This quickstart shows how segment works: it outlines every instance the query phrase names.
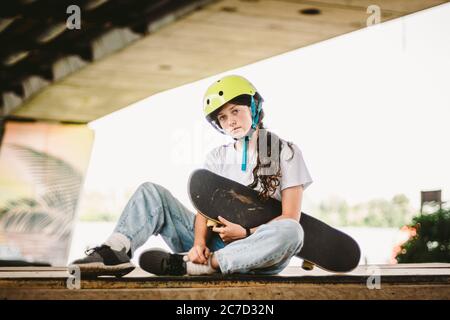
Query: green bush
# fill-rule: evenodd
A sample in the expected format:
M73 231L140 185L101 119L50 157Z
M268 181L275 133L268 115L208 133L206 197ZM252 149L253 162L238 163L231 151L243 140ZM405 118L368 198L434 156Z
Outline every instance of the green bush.
M400 251L396 257L397 263L412 263L435 262L450 262L450 209L440 209L430 214L422 214L414 217L412 222L409 226L409 228L414 228L416 232L415 236L411 237L408 241L401 246Z

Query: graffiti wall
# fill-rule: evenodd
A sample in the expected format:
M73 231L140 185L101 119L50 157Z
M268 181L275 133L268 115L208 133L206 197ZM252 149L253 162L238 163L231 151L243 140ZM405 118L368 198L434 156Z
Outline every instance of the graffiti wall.
M93 140L93 132L85 125L33 122L7 122L0 153L0 261L18 261L47 263L56 266L66 265L78 202L91 151Z

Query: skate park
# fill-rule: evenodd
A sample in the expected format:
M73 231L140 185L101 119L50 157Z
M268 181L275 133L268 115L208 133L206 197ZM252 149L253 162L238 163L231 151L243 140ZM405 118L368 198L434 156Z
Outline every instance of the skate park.
M281 90L267 102L274 129L300 139L309 155L319 148L309 141L305 133L314 131L325 142L337 133L333 119L358 117L375 119L367 144L376 144L377 130L398 127L398 133L413 131L421 124L411 119L398 123L404 108L385 110L394 117L392 123L373 111L349 109L345 116L335 109L349 100L362 101L371 91L376 98L371 107L399 97L426 101L433 94L441 104L429 105L429 114L417 109L409 110L419 118L436 122L436 133L401 149L389 144L393 155L442 147L445 114L438 115L449 98L437 76L443 76L450 65L439 65L448 47L437 47L433 34L443 34L448 26L442 17L450 11L447 1L354 1L332 0L310 1L171 1L151 2L129 1L125 4L112 1L83 1L78 8L65 1L51 7L39 0L31 4L19 1L1 4L0 36L3 42L1 76L0 156L2 181L0 250L0 298L5 299L405 299L449 299L450 264L441 262L392 264L368 254L356 269L347 274L331 274L318 268L306 272L297 264L290 265L280 275L267 277L246 275L185 277L156 277L138 269L123 278L80 279L66 264L94 241L96 229L77 229L83 212L83 195L89 188L88 171L104 184L125 183L133 187L149 179L167 186L187 205L186 183L191 170L201 163L203 155L210 147L223 142L201 118L201 91L220 74L234 72L252 76L267 92L281 82L283 75L289 74L292 80L285 90L301 96L302 88L316 88L309 96L320 104L336 102L330 117L322 117L320 112L302 122L300 115L310 113L306 107L300 108L296 122L288 111L297 109ZM404 184L417 184L412 192L417 209L429 199L445 206L446 190L419 196L428 186L412 180L385 187L400 190ZM53 207L40 197L42 185L66 191L60 207ZM40 224L26 219L26 210L32 212L43 203L57 217L53 220L43 218ZM386 77L387 85L364 91L366 86L377 86L370 79L375 70ZM45 163L40 171L30 171L38 184L25 186L24 166L34 168ZM345 87L350 64L358 65L351 78L361 91ZM346 139L364 134L364 125L345 132ZM363 168L356 168L356 184L371 185L362 176ZM363 252L382 239L360 240ZM316 189L305 199L304 206L312 211ZM102 159L94 149L100 140L108 154ZM348 191L360 194L361 201L370 191L362 186ZM341 158L337 145L327 160ZM119 195L115 209L124 205L125 192ZM276 112L276 99L282 102L286 112ZM319 174L322 154L312 167ZM429 15L435 24L421 29ZM420 95L420 89L430 82L428 94ZM167 141L177 141L177 150L169 149ZM390 28L394 38L388 38L381 28ZM406 164L392 156L393 162L400 168ZM443 161L430 162L427 167L442 166ZM412 78L418 71L425 72L421 80ZM383 41L387 42L388 50L376 49ZM354 45L373 38L372 45ZM380 155L374 163L387 166ZM402 72L411 81L403 86ZM419 58L427 59L430 65L420 65ZM420 178L428 183L425 168ZM22 214L25 220L15 219L13 214ZM356 143L347 145L347 151L354 149ZM38 198L16 202L32 195ZM301 73L318 76L302 78ZM330 165L328 173L337 169ZM397 238L397 231L388 237ZM370 177L382 176L382 171Z

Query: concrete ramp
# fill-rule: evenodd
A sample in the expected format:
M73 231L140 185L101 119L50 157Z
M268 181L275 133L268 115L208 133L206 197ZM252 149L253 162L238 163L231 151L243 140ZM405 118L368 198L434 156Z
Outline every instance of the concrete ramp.
M280 274L275 276L230 275L165 277L159 277L149 274L138 268L124 278L104 277L93 279L82 279L77 283L69 274L67 268L33 267L16 267L0 268L0 299L54 299L58 300L73 299L151 299L188 300L192 299L203 300L242 300L253 299L264 300L331 299L335 300L362 299L400 300L407 299L419 300L426 299L450 299L450 264L426 264L378 265L360 266L349 274L331 274L316 268L312 271L305 271L298 267L288 267Z

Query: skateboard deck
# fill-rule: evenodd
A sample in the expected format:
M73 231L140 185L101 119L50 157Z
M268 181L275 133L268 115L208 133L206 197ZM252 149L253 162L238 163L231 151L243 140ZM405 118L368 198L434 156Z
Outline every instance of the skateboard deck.
M246 228L252 228L268 222L281 214L282 210L281 202L271 197L266 201L259 199L257 191L230 179L223 177L205 169L198 169L191 174L188 184L188 193L192 203L199 213L207 218L209 226L221 224L217 216L221 216L231 222L239 224ZM348 235L303 212L299 221L304 231L304 242L301 251L296 255L304 260L303 269L310 270L315 265L327 271L340 273L352 271L358 264L360 259L360 249L356 241Z

